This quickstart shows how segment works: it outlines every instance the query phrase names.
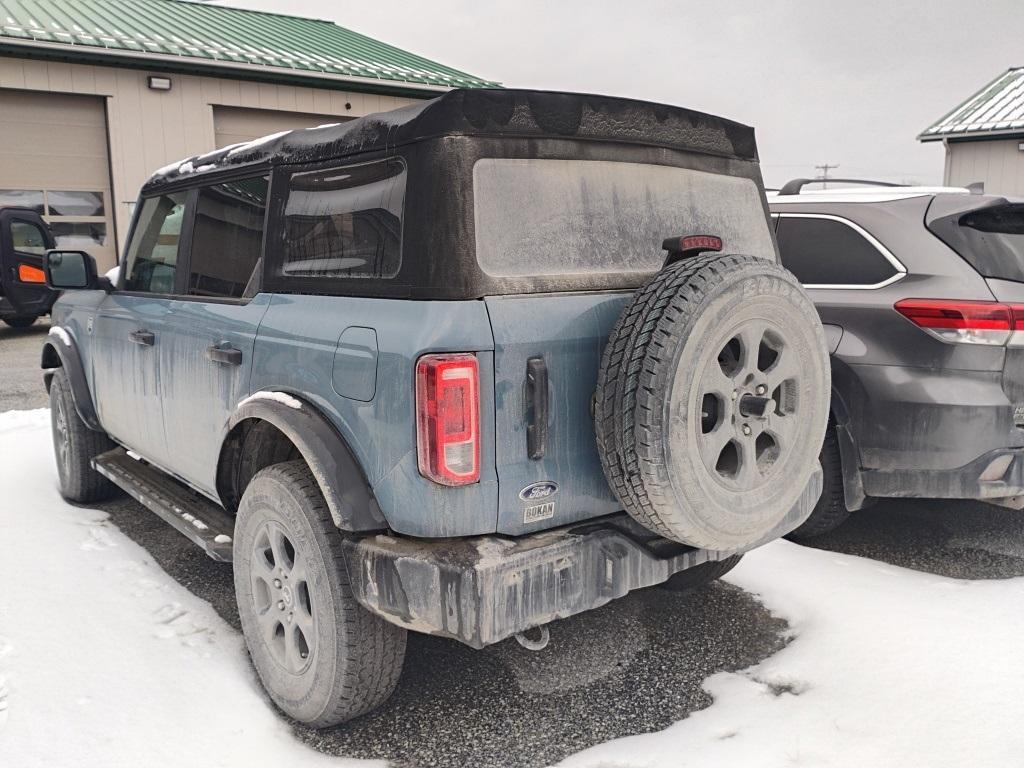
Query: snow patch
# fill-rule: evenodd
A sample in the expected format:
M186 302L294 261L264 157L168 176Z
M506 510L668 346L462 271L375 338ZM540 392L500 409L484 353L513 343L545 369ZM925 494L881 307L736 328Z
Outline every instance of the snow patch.
M191 161L187 161L179 165L177 170L179 175L184 174L192 173L195 169Z
M66 346L71 347L72 343L71 337L65 329L59 326L52 326L47 335L54 336L64 343Z
M238 407L241 407L255 400L268 400L275 401L297 410L302 408L302 404L300 400L284 392L274 391L262 391L253 394L241 401Z
M0 412L0 487L5 488L0 507L0 562L9 574L28 574L0 596L0 766L140 765L155 766L210 765L296 765L341 768L381 764L320 755L294 739L291 725L273 709L254 676L241 636L211 608L157 568L151 556L108 522L104 513L69 505L59 497L47 410L26 412Z
M214 164L204 164L195 168L196 173L208 171L216 168L217 166Z
M214 539L215 543L221 544L228 543L232 541L231 537L225 534L217 534Z
M953 768L1018 764L1024 751L1024 732L1019 725L1024 713L1020 692L1024 679L1024 656L1019 649L1024 630L1024 579L962 581L909 570L861 558L808 548L780 540L749 553L726 580L756 595L773 613L790 623L792 642L777 654L743 672L715 674L703 684L715 703L658 733L633 736L596 746L564 761L564 767L624 766L667 767L722 765L753 766L863 766Z
M272 142L277 139L291 132L292 131L282 131L258 138L251 141L239 144L231 149L226 154L226 158L239 153L251 150Z

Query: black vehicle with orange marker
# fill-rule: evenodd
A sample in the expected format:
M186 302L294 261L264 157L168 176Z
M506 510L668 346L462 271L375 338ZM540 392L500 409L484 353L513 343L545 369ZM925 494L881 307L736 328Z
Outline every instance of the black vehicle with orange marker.
M54 238L46 223L35 209L19 207L0 207L0 320L10 326L20 328L29 326L40 316L48 314L59 293L46 286L43 268L43 257L47 249L55 247Z

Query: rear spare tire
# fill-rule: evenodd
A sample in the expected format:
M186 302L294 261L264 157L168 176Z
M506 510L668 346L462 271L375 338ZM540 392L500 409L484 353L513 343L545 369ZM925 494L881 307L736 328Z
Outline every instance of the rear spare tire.
M713 254L684 259L665 268L635 295L618 320L603 354L598 380L594 425L606 478L627 512L642 525L665 537L697 547L718 550L743 549L757 544L778 529L798 500L814 470L827 423L830 389L830 369L824 335L815 307L794 276L773 261L750 256Z

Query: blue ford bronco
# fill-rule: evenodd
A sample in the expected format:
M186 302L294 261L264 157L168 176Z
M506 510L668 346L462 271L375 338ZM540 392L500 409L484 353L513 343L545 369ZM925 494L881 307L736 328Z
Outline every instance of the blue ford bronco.
M194 157L157 172L143 187L117 278L98 277L93 260L80 251L50 250L44 264L50 286L63 290L43 352L61 492L76 503L100 501L117 485L220 561L232 561L239 614L252 661L272 700L295 721L326 728L366 712L386 701L400 676L408 630L449 637L478 648L515 636L530 648L544 645L549 623L654 584L686 589L719 577L747 551L796 529L807 518L822 489L818 454L826 426L831 381L825 339L815 308L794 277L779 266L751 128L686 109L617 98L519 90L455 90L431 101L334 125L284 133Z

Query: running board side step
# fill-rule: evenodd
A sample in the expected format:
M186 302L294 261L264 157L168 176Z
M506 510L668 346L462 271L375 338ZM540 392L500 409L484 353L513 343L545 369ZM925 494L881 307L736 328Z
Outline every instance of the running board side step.
M234 521L224 510L203 496L144 461L132 458L124 448L118 447L93 459L93 468L200 547L214 560L229 563L232 559L232 540Z

